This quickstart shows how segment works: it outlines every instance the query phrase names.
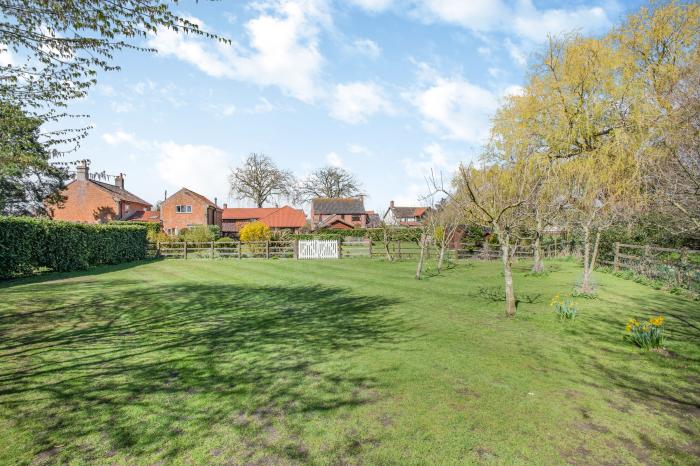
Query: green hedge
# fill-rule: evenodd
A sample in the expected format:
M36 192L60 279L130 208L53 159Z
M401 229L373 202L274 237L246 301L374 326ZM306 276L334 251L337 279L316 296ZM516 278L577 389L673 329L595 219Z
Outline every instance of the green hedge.
M5 278L32 273L36 269L45 267L55 271L65 271L82 270L94 265L113 264L144 259L146 254L147 240L147 228L141 225L107 224L82 224L24 217L0 217L0 278Z

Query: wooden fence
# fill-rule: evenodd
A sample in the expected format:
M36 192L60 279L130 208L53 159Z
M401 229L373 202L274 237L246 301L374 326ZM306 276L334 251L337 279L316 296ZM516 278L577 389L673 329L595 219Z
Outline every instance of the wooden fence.
M602 264L613 266L613 271L629 270L649 278L671 283L697 292L700 291L700 250L693 250L686 248L679 249L660 247L649 245L639 245L615 243L613 261L600 260Z

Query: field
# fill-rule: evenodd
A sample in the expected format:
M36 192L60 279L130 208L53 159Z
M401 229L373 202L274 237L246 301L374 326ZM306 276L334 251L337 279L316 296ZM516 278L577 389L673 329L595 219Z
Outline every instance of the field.
M598 299L579 299L579 317L573 325L558 322L548 304L553 295L570 293L582 272L574 262L549 262L549 276L527 276L525 261L516 267L517 315L512 320L504 317L499 263L461 263L439 275L428 273L423 281L414 280L414 261L390 263L379 260L360 259L336 261L159 261L94 269L88 273L46 276L0 284L0 464L470 464L698 464L700 456L700 304L606 274L597 274ZM660 313L667 317L667 353L642 352L621 339L629 317L646 318Z

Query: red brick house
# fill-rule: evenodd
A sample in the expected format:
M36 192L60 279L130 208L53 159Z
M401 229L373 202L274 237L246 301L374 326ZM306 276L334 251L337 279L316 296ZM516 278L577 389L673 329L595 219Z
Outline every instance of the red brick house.
M303 211L299 209L295 209L289 206L270 208L227 208L224 203L221 226L223 235L237 237L240 230L244 225L255 221L259 221L267 226L273 231L280 231L287 230L293 233L298 233L300 229L304 227L306 223L306 217Z
M163 201L160 206L160 218L165 232L172 235L178 234L183 229L198 225L212 225L221 226L222 209L206 197L186 188L183 188Z
M124 189L124 176L121 174L115 178L114 184L99 181L90 178L88 165L84 162L77 166L75 179L68 184L62 194L66 198L64 203L59 207L52 207L52 219L88 223L104 223L114 220L125 220L140 212L148 211L151 207L150 203Z
M401 207L395 206L394 201L392 200L389 207L385 213L383 219L388 224L405 227L419 227L423 224L430 209L425 207Z
M366 228L368 224L368 214L364 207L364 203L361 197L355 198L316 198L312 200L311 213L311 221L313 230L326 229L343 229Z

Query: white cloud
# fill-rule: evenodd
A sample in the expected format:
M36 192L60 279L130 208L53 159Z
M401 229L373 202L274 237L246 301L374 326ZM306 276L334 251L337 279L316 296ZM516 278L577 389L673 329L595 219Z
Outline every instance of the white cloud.
M228 192L228 184L227 180L228 172L225 168L228 164L228 156L222 149L207 145L178 144L170 141L156 144L157 158L156 168L160 177L170 188L175 190L186 187L206 196L210 196Z
M449 157L443 147L440 144L434 143L424 147L418 159L407 158L402 160L402 165L407 176L411 178L424 179L432 174L436 175L451 168Z
M455 139L477 144L483 143L488 135L490 124L490 118L498 106L498 97L488 90L458 77L454 78L445 78L439 77L425 88L409 96L413 103L419 110L424 120L424 126L428 131L450 139Z
M355 53L365 56L373 60L378 59L381 54L382 50L377 43L369 39L357 39L353 42L353 46L352 48Z
M499 68L495 67L488 68L488 70L490 76L496 79L497 79L504 76L505 72L505 71Z
M434 176L439 183L440 178L448 183L458 165L459 155L448 153L443 146L437 143L433 143L424 147L417 158L406 158L401 161L408 182L403 187L403 192L395 196L394 200L397 205L411 206L424 205L431 202L427 197L433 189L430 179Z
M150 38L147 45L156 48L161 54L175 57L193 65L210 76L250 82L264 86L277 86L285 93L306 102L311 102L318 98L322 88L318 82L323 59L319 47L320 28L329 24L330 20L324 0L286 0L274 2L255 3L254 7L259 11L259 15L246 23L245 27L248 37L249 46L245 47L235 43L231 45L177 33L169 30L161 30ZM205 25L195 18L189 18L200 23L205 30Z
M359 144L353 144L348 144L347 149L351 154L359 155L370 156L372 155L372 151L366 147L363 146Z
M13 54L9 50L7 46L3 44L0 44L0 66L5 66L14 65L14 59Z
M342 159L339 154L336 153L336 152L332 152L326 155L326 163L331 166L340 168L344 166L343 160Z
M609 11L600 6L578 6L567 9L563 8L557 9L537 8L531 0L520 0L513 5L501 0L480 1L432 0L413 0L414 7L412 11L413 15L424 20L440 21L461 26L474 32L501 32L512 33L521 38L535 42L541 42L549 35L555 35L576 30L585 33L595 33L608 29L612 23L609 16L617 13L618 8L615 2L609 2L605 4Z
M137 107L131 102L126 100L122 100L118 101L114 99L110 104L110 108L116 113L126 113L133 112Z
M273 111L276 107L267 99L263 97L259 97L257 104L250 108L246 110L247 113L256 114L267 113Z
M508 52L511 57L518 65L523 66L527 64L527 54L524 49L523 45L517 45L508 38L505 38L504 45Z
M357 124L366 122L369 117L377 113L393 113L393 108L390 102L386 98L383 90L378 84L367 82L354 82L352 83L336 85L333 94L331 104L331 115L335 118L350 124Z
M112 145L116 145L120 144L125 143L133 144L136 140L135 136L131 133L128 133L121 130L118 130L113 133L103 133L101 137L107 144Z
M393 0L351 0L351 3L367 11L372 12L380 12L385 10L389 8L393 4Z

